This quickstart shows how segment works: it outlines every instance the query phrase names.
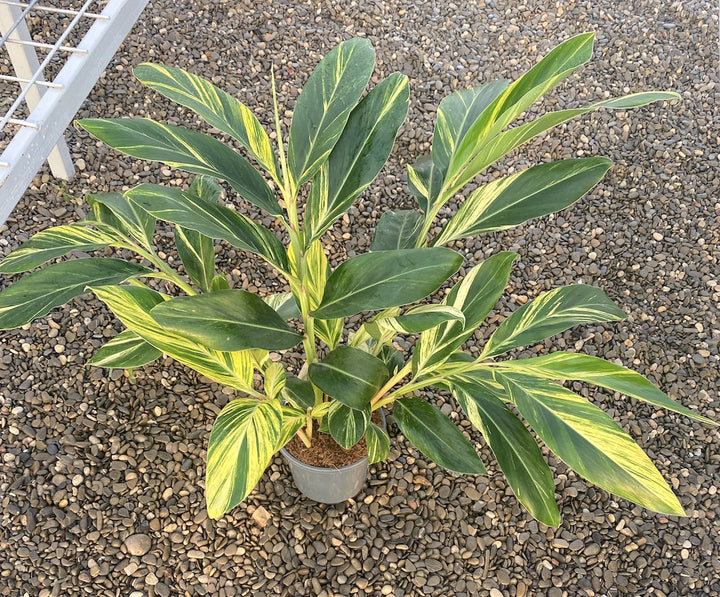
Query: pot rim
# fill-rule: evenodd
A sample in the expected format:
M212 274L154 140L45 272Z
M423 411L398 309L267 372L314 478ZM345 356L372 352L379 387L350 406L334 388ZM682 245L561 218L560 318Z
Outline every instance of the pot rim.
M368 464L368 459L367 455L352 463L341 467L320 467L308 464L298 459L290 453L285 447L280 449L280 453L294 464L305 468L309 470L320 472L324 471L335 472L340 472L349 471L363 466Z

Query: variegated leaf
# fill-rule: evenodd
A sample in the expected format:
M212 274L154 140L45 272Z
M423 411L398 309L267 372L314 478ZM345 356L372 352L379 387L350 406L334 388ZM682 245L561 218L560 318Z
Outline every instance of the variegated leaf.
M130 330L125 330L104 344L87 362L98 367L129 369L140 367L157 359L162 355L160 351Z
M18 280L0 293L0 329L12 329L30 323L33 319L46 315L55 307L62 305L71 299L88 292L88 286L95 284L118 284L127 280L148 274L153 271L138 264L117 259L91 258L77 259L51 264Z
M503 374L502 379L516 407L545 444L562 460L575 471L593 483L612 493L638 504L645 508L666 514L684 516L685 512L677 499L651 461L635 442L605 413L579 396L561 386L533 377L514 374Z
M561 381L570 380L585 382L603 387L649 403L655 406L679 413L707 424L717 425L717 423L683 406L672 399L639 373L600 358L587 355L564 352L556 352L551 354L532 358L504 361L498 365L504 370Z
M205 490L208 514L212 518L218 518L235 506L242 502L258 483L269 463L279 442L283 423L283 411L279 400L259 400L244 398L234 400L225 406L216 419L209 439Z
M367 426L365 434L369 465L386 460L389 455L390 447L390 440L386 431L380 427L371 422Z
M347 210L362 191L373 181L384 165L391 151L397 131L407 115L409 98L408 77L395 72L372 89L351 113L344 130L328 157L327 166L321 181L322 192L311 192L307 202L304 220L306 228L306 244L318 238Z
M493 101L467 129L465 134L457 143L444 180L444 187L454 187L465 169L487 142L499 133L511 122L545 93L590 59L592 52L594 33L585 33L573 37L557 46L530 70L514 82Z
M81 222L68 225L63 225L44 230L36 234L0 262L0 273L17 273L32 269L50 260L64 255L74 250L89 251L100 249L108 246L121 247L127 247L128 243L111 228L104 226L100 229L94 229L88 228L86 223Z
M444 98L438 106L437 115L434 131L432 149L432 161L442 174L445 174L459 142L464 137L468 130L484 111L508 86L508 80L501 79L484 84L471 89L460 90Z
M500 158L521 145L551 128L574 118L601 108L612 109L630 109L636 107L643 106L656 101L679 99L679 95L672 92L648 92L632 94L608 100L600 101L584 107L547 113L529 122L505 131L486 141L481 148L476 151L473 158L466 164L459 175L446 185L445 196L450 197L463 186Z
M124 193L132 202L161 219L201 233L209 237L223 239L237 247L264 257L270 263L284 272L288 272L288 261L284 246L268 229L252 221L245 216L222 205L207 201L178 189L151 184L142 184Z
M363 436L370 420L370 407L361 410L357 410L337 401L333 401L328 413L328 429L330 434L337 443L344 448L348 449L355 445Z
M620 309L598 288L579 284L554 289L541 295L517 309L496 330L485 345L479 360L487 359L504 353L514 348L526 346L553 336L581 323L595 323L620 320L625 318L625 313Z
M368 39L356 38L340 43L323 58L306 83L297 101L293 114L288 143L288 162L291 190L293 197L301 184L314 176L320 166L327 158L341 134L352 111L369 81L374 65L375 53Z
M482 384L463 381L456 381L451 384L451 391L472 424L480 431L495 455L499 465L517 498L537 520L549 526L559 526L560 516L555 499L555 488L551 472L541 453L536 441L520 420Z
M431 244L435 246L446 245L452 241L487 232L503 230L520 224L530 219L556 212L571 205L597 184L612 165L609 159L600 157L563 160L539 165L493 181L477 189L467 198Z
M122 118L118 119L82 119L77 122L89 132L113 148L137 158L162 162L187 171L226 180L243 198L273 215L280 215L282 211L265 179L246 159L229 147L210 136L180 127L172 126L141 118Z
M187 338L169 331L155 321L150 314L151 309L160 303L165 301L167 297L148 288L131 286L114 286L92 287L93 291L114 313L119 320L129 329L159 350L200 373L220 383L253 395L257 394L252 387L253 375L253 366L252 357L249 351L229 352L221 352L210 349Z
M459 310L464 314L465 320L452 320L430 329L422 333L413 355L413 372L416 376L442 363L471 336L497 302L507 283L512 265L517 255L511 252L502 252L491 257L468 272L460 282L455 285L442 304Z
M135 67L134 74L145 85L157 91L166 97L192 110L203 118L210 125L228 134L241 143L265 170L280 184L280 170L271 146L269 137L249 108L232 96L214 85L210 81L181 69L150 63L144 63Z

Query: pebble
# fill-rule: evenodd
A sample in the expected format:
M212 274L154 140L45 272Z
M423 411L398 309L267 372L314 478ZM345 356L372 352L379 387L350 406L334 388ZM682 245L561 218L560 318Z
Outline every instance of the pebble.
M326 507L300 497L278 456L244 503L216 521L207 518L203 493L207 443L214 416L238 394L165 357L130 372L101 370L86 364L94 351L123 327L104 305L88 294L18 330L4 331L0 355L0 510L2 514L0 597L30 594L46 597L92 591L141 597L180 595L378 595L518 595L710 595L717 591L715 556L719 527L717 430L678 415L580 383L571 387L607 412L642 444L689 512L687 519L656 515L609 494L576 476L542 447L554 475L563 524L552 531L533 521L511 493L482 434L465 425L466 417L447 394L428 397L473 441L490 472L487 476L454 475L435 465L401 437L391 416L391 458L371 466L370 482L354 500ZM388 209L416 208L403 183L407 164L429 151L437 104L449 91L520 73L562 39L586 30L598 31L592 61L527 111L531 115L647 89L679 89L684 99L626 111L603 110L553 129L481 175L481 180L565 157L608 156L616 164L585 198L559 214L455 243L466 270L503 249L519 253L505 291L467 347L477 357L490 334L508 314L544 291L575 281L600 287L629 315L625 321L581 326L516 351L513 356L530 357L563 350L603 357L643 373L684 405L717 419L720 414L718 313L720 225L717 212L718 163L713 44L718 24L709 2L639 0L630 8L613 0L573 3L522 2L432 3L380 0L371 3L205 2L159 0L143 14L76 117L119 116L149 117L207 132L211 129L188 111L140 86L131 70L141 60L161 61L208 77L250 107L268 130L274 130L268 72L274 64L285 138L297 92L320 56L339 40L357 35L370 37L378 55L371 87L396 69L410 76L411 108L387 167L322 240L334 267L343 257L367 252L379 216ZM85 217L89 192L114 192L146 181L186 189L192 177L176 168L123 156L72 126L65 134L78 171L74 180L59 184L44 166L0 232L0 252L4 255L36 231ZM253 256L216 241L216 264L238 288L275 292L288 289L283 279ZM226 200L243 214L266 221L280 238L281 226L240 199L224 182ZM172 225L157 223L157 250L177 265ZM43 41L64 16L31 16L33 36ZM134 552L122 537L144 535L148 543ZM295 367L292 350L270 357ZM398 336L398 347L413 347L414 336ZM157 290L172 291L163 281L148 280ZM647 26L651 14L661 27Z
M143 556L150 551L152 544L151 538L147 535L143 534L134 534L127 537L124 542L127 549L130 554L136 556Z

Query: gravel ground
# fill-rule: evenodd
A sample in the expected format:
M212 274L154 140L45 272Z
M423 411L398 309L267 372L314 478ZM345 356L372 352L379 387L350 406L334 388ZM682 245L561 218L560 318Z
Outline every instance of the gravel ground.
M212 419L233 394L167 359L136 371L133 377L84 365L89 355L121 327L98 301L86 297L19 331L3 332L0 348L0 596L41 595L189 595L489 595L493 597L533 595L720 595L719 441L717 430L588 387L581 390L633 434L675 489L689 517L680 519L653 514L591 486L551 457L564 522L556 530L536 523L517 504L478 433L472 433L491 471L488 477L457 477L433 465L411 448L391 422L392 450L388 461L372 467L369 486L353 501L327 508L300 498L279 456L248 500L217 522L207 519L203 495L205 451ZM572 122L505 161L505 170L552 158L601 154L617 163L601 185L572 209L504 233L484 236L458 245L470 265L501 249L515 249L521 256L494 320L546 289L580 280L602 286L630 315L624 323L575 329L525 354L561 347L605 357L642 371L677 399L708 416L720 418L718 386L720 205L718 201L717 56L718 7L702 0L468 2L425 1L307 2L197 2L160 0L150 5L79 113L81 117L143 115L196 126L193 116L143 89L131 77L131 66L147 59L187 68L210 78L251 106L266 125L270 122L268 74L275 63L282 103L291 106L311 67L338 41L357 34L371 38L378 53L377 76L400 70L411 78L412 107L389 167L325 240L339 242L337 256L367 251L370 230L384 209L409 204L403 183L404 164L429 149L435 106L449 90L523 72L560 40L589 29L597 32L595 56L589 66L550 95L541 109L575 106L611 95L650 89L676 89L683 100L624 113L603 112ZM133 161L97 144L83 132L70 131L68 139L80 173L70 184L58 183L43 169L0 233L3 255L37 231L82 217L87 193L150 181L181 185L185 176L164 167ZM217 257L232 270L236 286L276 289L280 281L225 247ZM445 396L428 397L456 417ZM490 327L474 339L480 346Z

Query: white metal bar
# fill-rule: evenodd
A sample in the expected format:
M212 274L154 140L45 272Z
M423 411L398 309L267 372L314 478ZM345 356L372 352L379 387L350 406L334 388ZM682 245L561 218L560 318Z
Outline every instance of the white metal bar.
M0 75L0 80L2 80L20 83L31 83L30 79L7 75ZM62 86L55 83L42 80L39 80L34 83L40 87L57 88L62 88Z
M6 40L5 44L16 44L39 48L54 50L55 52L60 51L70 53L86 53L86 51L75 47L52 44L30 40L16 39L11 38Z
M76 15L78 11L74 10L41 5L33 7L39 0L35 0L30 4L8 0L0 0L0 4L22 8L28 7L33 8L33 10L59 14L70 16ZM83 16L90 18L107 20L108 16L96 13L86 12Z
M21 104L29 90L34 88L33 83L40 78L42 78L44 70L54 57L56 53L64 41L70 34L74 28L81 19L83 14L95 0L86 0L78 13L72 20L59 37L53 47L43 61L35 71L30 78L31 82L26 86L16 98L9 110L10 118ZM7 116L0 121L0 131L7 124L9 117ZM11 38L6 41L10 41Z
M6 47L17 76L26 80L20 87L31 112L40 102L45 90L34 84L42 81L42 74L36 53L31 47L12 45ZM57 143L48 152L48 161L54 176L66 180L72 177L74 170L71 156L63 137L59 135ZM9 40L15 38L23 38L28 39L30 35L25 18L25 13L17 7L5 5L0 5L0 26L5 22L12 22ZM17 106L10 109L5 117L9 123L36 128L26 121L12 118Z
M0 157L0 161L10 164L9 168L0 169L0 223L5 220L43 162L46 149L60 137L71 121L83 101L148 2L148 0L110 0L102 12L108 19L95 21L78 46L88 51L87 55L75 54L71 55L54 81L65 89L47 89L41 101L32 113L32 121L41 125L39 132L24 127L18 131Z

